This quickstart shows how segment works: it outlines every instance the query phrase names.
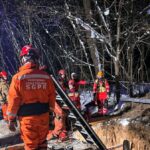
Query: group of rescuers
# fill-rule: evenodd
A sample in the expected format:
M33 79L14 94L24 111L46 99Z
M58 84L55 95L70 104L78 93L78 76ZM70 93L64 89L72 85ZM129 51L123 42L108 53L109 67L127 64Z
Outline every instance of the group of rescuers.
M63 140L67 139L67 134L65 122L66 115L65 113L56 101L56 90L50 74L46 72L45 67L39 67L39 62L38 62L40 54L38 50L30 45L25 45L21 50L20 54L20 58L22 66L20 67L18 72L13 76L9 87L7 80L7 74L4 70L0 72L0 103L2 110L4 120L6 120L10 131L16 131L17 126L16 121L20 123L20 134L25 146L25 150L33 150L37 149L42 150L46 149L47 145L47 140L51 139L56 138ZM81 109L80 100L79 90L79 85L84 85L88 82L84 80L79 80L76 73L71 73L71 78L67 83L66 78L66 74L65 70L61 69L58 73L58 81L65 92L68 88L68 96L74 104L79 110ZM104 105L109 95L109 91L110 89L109 84L104 77L103 71L99 71L93 85L93 89L94 103L98 106L100 115L107 113L107 106ZM52 131L49 129L49 112L52 111L55 115L54 119L54 123L55 127Z

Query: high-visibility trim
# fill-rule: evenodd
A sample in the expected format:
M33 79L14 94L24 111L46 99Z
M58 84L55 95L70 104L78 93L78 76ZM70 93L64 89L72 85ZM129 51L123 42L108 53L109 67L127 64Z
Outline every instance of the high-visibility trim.
M75 92L71 92L73 93L69 93L68 96L73 96L78 97L79 95L79 93Z
M35 78L33 79L37 78L44 79L49 79L51 78L47 75L39 74L26 74L28 75L23 75L18 77L19 80L28 79L30 79Z
M11 117L16 117L16 114L9 112L6 113L6 114Z
M98 92L106 92L106 88L101 86L100 86L98 90Z
M63 117L58 115L57 115L54 117L58 120L64 119L63 118Z

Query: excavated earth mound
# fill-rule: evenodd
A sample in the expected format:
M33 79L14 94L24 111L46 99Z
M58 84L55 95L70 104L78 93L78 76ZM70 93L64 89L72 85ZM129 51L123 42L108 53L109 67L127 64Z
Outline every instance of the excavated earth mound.
M150 150L150 105L144 104L132 104L132 109L129 111L120 116L114 117L116 118L111 118L103 119L103 121L98 121L90 124L96 133L100 138L107 148L114 148L118 150L122 150L123 148L123 142L124 140L128 140L130 142L130 146L131 150ZM84 140L78 131L74 133L74 138L80 139L81 141L85 141Z

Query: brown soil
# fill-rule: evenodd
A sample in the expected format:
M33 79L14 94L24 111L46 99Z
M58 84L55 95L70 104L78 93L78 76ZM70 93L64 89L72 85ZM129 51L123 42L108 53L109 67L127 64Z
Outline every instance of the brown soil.
M120 116L113 118L97 122L92 124L92 127L96 133L107 147L108 148L112 147L116 147L118 146L119 147L114 149L118 150L122 150L123 149L122 146L124 140L128 140L130 142L131 150L150 150L150 105L146 104L141 104L136 103L132 104L132 109ZM80 133L77 132L73 135L77 138L83 140L83 139L80 134ZM129 120L129 124L121 124L120 121L125 119Z

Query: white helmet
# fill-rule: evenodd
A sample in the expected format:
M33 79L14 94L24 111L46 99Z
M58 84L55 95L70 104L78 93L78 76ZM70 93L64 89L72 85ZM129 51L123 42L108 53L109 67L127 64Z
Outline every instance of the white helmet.
M75 78L73 79L77 78L77 74L74 72L72 73L71 74L71 78Z

